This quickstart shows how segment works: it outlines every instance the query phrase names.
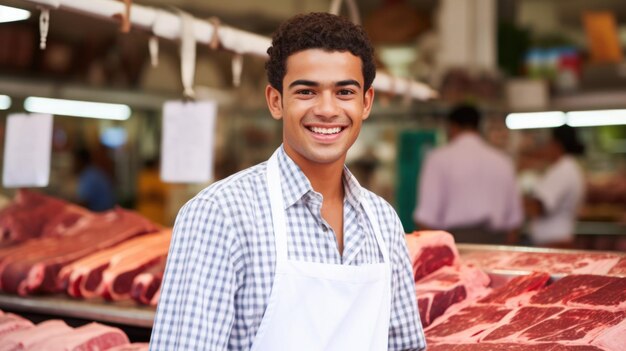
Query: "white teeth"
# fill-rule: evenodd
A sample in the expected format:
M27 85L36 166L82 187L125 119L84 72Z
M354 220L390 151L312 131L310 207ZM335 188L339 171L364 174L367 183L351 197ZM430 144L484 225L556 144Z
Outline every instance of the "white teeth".
M314 127L309 128L314 132L320 134L335 134L340 132L341 130L341 128L340 127L332 128L326 128Z

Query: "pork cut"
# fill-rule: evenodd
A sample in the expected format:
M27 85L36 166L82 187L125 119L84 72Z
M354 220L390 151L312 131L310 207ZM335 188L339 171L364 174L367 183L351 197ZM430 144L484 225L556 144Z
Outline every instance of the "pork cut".
M625 271L620 268L624 258L624 256L616 253L568 252L525 252L504 251L500 252L473 252L464 254L462 258L464 262L478 266L488 270L538 271L547 272L553 274L561 274L565 275L574 274L586 274L623 276Z
M96 323L91 323L51 337L34 344L26 350L33 351L90 351L107 350L111 348L129 343L128 337L120 329L111 327Z
M445 266L421 279L416 285L416 289L417 303L423 328L430 325L434 320L445 313L450 307L463 301L471 302L485 295L489 292L488 286L490 282L489 277L478 268L463 265L453 267Z
M0 211L0 246L5 246L11 244L20 243L32 238L55 236L62 235L81 218L90 214L88 210L62 200L27 190L21 189L16 194L12 203Z
M34 324L28 320L21 317L17 315L10 313L3 313L0 317L0 337L14 331L18 330L31 328Z
M148 305L161 285L165 267L165 260L160 264L155 266L136 276L133 280L130 292L131 298L132 298L139 303Z
M17 249L0 260L0 287L3 291L23 295L40 292L58 292L57 277L62 267L90 254L113 246L138 235L156 231L159 227L134 212L118 208L101 214L94 215L85 221L81 221L70 229L70 233L58 238L48 238L33 240L25 244L27 250Z
M143 235L128 240L115 246L92 254L63 267L59 273L57 283L60 289L65 290L70 296L75 297L91 298L101 294L104 273L109 269L131 261L137 266L149 267L154 261L158 261L155 257L165 260L171 236L171 230L165 230L156 233Z
M415 283L424 277L444 266L451 266L459 264L459 255L452 235L443 231L417 231L405 236L407 245L413 268Z
M130 298L130 294L134 278L147 269L154 266L164 265L166 260L171 238L171 229L164 229L163 231L148 238L136 239L141 242L137 247L137 251L130 250L116 254L112 259L111 263L102 275L102 281L98 289L99 294L106 299L116 301Z
M31 328L14 331L3 336L0 336L0 351L22 351L40 342L57 335L69 332L73 329L61 320L50 320L39 323Z

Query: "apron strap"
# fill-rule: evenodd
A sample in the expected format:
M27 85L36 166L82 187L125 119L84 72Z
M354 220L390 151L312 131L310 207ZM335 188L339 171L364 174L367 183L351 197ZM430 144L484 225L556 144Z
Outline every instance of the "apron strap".
M286 223L284 201L282 194L280 171L279 173L278 156L279 148L274 153L268 161L267 164L266 178L268 186L274 232L277 260L276 265L278 266L287 261L287 248Z

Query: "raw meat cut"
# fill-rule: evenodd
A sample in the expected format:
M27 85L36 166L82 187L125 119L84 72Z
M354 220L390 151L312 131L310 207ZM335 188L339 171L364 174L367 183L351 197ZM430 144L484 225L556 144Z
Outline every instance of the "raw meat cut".
M129 343L127 336L119 329L96 323L91 323L72 330L66 333L62 333L32 345L27 350L33 351L37 350L42 351L55 351L106 350L120 345L124 345Z
M155 293L151 301L150 300L150 305L153 306L157 306L159 301L161 291L161 287L159 287Z
M479 343L457 344L448 344L428 343L428 351L605 351L605 350L597 347L586 345L567 345L555 343L544 343L531 345L519 343Z
M10 244L22 242L32 238L53 236L57 236L61 235L77 221L84 216L91 214L88 210L61 200L38 193L22 189L17 192L12 203L0 211L0 245L3 246Z
M626 319L623 319L620 323L613 326L605 330L597 337L592 341L592 345L598 346L607 350L624 350L626 347Z
M488 270L542 271L554 274L584 274L607 275L623 275L624 271L620 272L620 268L613 268L622 264L620 260L624 259L624 255L608 253L598 253L580 252L562 253L501 251L503 252L473 252L462 255L463 262L481 267Z
M521 304L530 297L529 295L537 293L535 292L544 287L550 278L550 274L537 272L531 274L517 277L512 279L510 282L503 286L494 290L486 297L478 301L478 303L485 304L505 304L509 306L517 306Z
M73 329L64 322L60 320L50 320L42 322L31 328L15 331L0 337L0 351L17 351L24 350L39 342L60 334L69 332Z
M165 261L163 263L155 266L138 275L133 281L130 293L131 297L136 301L142 304L150 304L150 302L159 288L161 284L165 266Z
M418 306L422 324L425 327L429 325L438 317L445 313L449 307L464 300L469 301L473 301L485 295L489 292L488 286L490 281L489 277L479 269L467 266L453 267L445 266L421 279L416 285L416 293Z
M626 256L622 257L616 265L614 265L608 273L608 275L619 276L626 277Z
M513 309L498 305L471 305L444 319L439 320L427 329L426 334L428 342L433 341L437 342L440 341L448 343L453 342L474 342L478 341L480 334L484 331L491 328L509 313Z
M529 327L550 317L563 311L564 307L543 307L525 306L527 307L522 307L513 313L509 314L498 326L493 328L481 341L515 341L519 340L519 333Z
M57 238L49 238L34 240L25 244L29 250L14 252L4 257L0 263L0 287L3 291L23 295L38 292L58 292L57 276L62 267L90 254L117 244L138 235L156 231L157 227L153 223L133 212L118 208L101 214L91 216L89 220L81 221L70 229L64 236Z
M165 264L171 237L171 229L166 229L161 232L152 236L148 239L142 242L137 251L133 252L132 251L122 252L113 257L109 266L103 273L102 277L102 281L98 289L99 294L106 299L115 301L129 298L133 280L136 276L151 267L158 265Z
M112 348L107 350L108 351L148 351L149 349L149 344L147 343L132 343L134 344L127 345L123 345Z
M62 290L66 290L70 296L77 297L89 298L97 296L101 293L104 272L109 269L130 260L139 265L143 262L146 267L159 256L164 262L171 237L171 230L166 230L152 234L148 234L133 238L113 247L92 254L63 267L59 273L57 281L57 286Z
M459 263L459 255L455 245L453 236L447 232L441 231L418 231L405 236L410 258L413 266L414 278L416 282L431 273L444 266L452 266Z
M17 315L10 313L3 313L0 317L0 337L13 331L30 328L33 326L33 323Z
M562 278L541 291L531 298L530 303L534 304L543 305L561 304L571 306L576 306L576 302L589 305L598 305L602 303L602 299L611 299L613 304L619 304L620 300L625 302L626 300L623 284L626 283L626 279L622 278L593 275L571 275ZM595 295L595 301L588 299L578 300L596 292L600 293L590 296L593 299ZM605 287L609 289L605 290L598 291ZM619 291L620 284L623 291ZM618 291L611 290L617 288Z

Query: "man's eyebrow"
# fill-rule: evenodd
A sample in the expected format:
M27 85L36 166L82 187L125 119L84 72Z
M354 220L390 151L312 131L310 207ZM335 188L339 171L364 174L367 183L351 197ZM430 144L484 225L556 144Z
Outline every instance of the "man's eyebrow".
M298 85L301 85L313 87L318 87L320 84L317 82L308 80L304 80L300 79L301 80L296 80L292 82L289 86L289 88L291 88Z
M314 81L299 79L301 80L296 80L292 82L289 86L289 88L300 85L312 87L319 87L320 83ZM359 82L355 80L351 79L346 79L348 80L342 80L335 83L335 86L340 87L348 86L352 85L361 88L361 86Z
M335 86L346 86L353 85L359 88L361 88L361 86L359 82L355 80L350 79L348 80L343 80L336 83Z

